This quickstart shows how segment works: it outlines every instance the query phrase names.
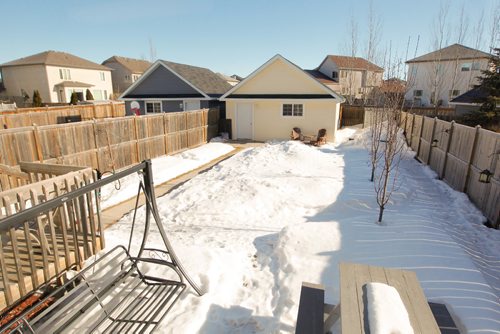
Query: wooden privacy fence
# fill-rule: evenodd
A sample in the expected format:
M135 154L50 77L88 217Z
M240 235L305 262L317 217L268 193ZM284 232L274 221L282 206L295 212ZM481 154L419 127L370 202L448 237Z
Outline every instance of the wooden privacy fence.
M8 225L0 220L0 309L13 304L19 299L72 267L79 267L83 261L104 248L104 238L102 226L97 214L99 206L95 191L74 200L64 201L54 209L40 213L36 219L26 221L14 226ZM67 193L71 191L93 182L96 178L95 172L90 168L80 168L78 170L6 191L0 192L0 218L4 218L31 207ZM30 163L25 166L31 168L30 177L43 179L48 176L47 171L51 170L51 166ZM57 166L56 173L79 168L72 166Z
M422 162L428 165L437 173L439 178L443 180L454 189L466 193L474 204L479 208L496 228L500 228L500 162L500 133L485 130L478 126L474 128L433 118L411 114L403 112L401 124L404 129L407 142L416 153L417 158ZM479 182L479 176L482 170L488 170L493 174L489 183Z
M35 161L70 165L87 166L98 169L102 172L119 169L144 160L164 155L171 154L206 143L210 139L217 135L219 115L218 108L194 111L169 113L141 116L130 116L65 124L26 127L14 129L0 130L0 164L12 166L18 165L20 161L31 162Z
M82 120L87 120L108 118L115 117L121 117L125 116L125 106L123 102L111 102L109 103L65 106L57 107L23 108L0 112L0 128L16 128L30 126L34 124L40 125L46 125L63 123L67 123L68 118L76 116Z
M345 104L341 104L341 127L347 126L351 126L361 124L363 124L365 112L365 107L361 106L354 106Z

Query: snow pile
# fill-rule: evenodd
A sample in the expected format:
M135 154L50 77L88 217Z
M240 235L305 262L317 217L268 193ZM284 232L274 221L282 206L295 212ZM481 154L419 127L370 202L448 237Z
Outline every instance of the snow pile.
M366 283L367 305L370 333L373 334L413 334L414 332L411 326L407 310L406 309L397 290L393 287L382 283Z
M208 293L198 298L193 290L181 297L168 316L160 333L294 333L301 285L305 281L326 285L326 303L337 304L340 296L338 264L342 261L415 270L428 300L446 304L462 332L489 333L500 331L499 283L500 257L500 231L488 229L480 224L483 216L464 198L429 176L428 171L408 154L400 167L399 179L401 183L387 207L383 226L376 224L378 209L369 175L368 155L359 134L349 133L345 138L356 137L340 145L328 145L318 148L295 142L274 142L238 153L157 200L165 227L176 252L189 273ZM131 217L127 216L108 230L106 236L108 248L128 239ZM161 238L153 230L149 241L157 244ZM480 245L488 241L488 249Z
M208 144L192 149L183 152L172 156L163 156L158 158L152 159L152 163L154 183L158 185L201 166L220 156L231 152L234 148L230 145L219 143L208 143ZM130 175L125 178L121 179L113 184L109 184L101 189L101 207L104 208L110 207L126 200L136 195L137 191L137 185L140 179L139 175Z

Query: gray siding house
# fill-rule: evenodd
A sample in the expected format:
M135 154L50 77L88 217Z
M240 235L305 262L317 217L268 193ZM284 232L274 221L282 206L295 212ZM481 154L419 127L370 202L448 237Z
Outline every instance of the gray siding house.
M215 73L210 70L205 68L171 62L162 60L158 60L134 83L120 96L120 99L125 101L126 113L129 115L135 114L140 115L164 112L171 112L193 110L218 106L220 107L222 112L225 112L224 102L220 102L218 98L232 87L228 83Z

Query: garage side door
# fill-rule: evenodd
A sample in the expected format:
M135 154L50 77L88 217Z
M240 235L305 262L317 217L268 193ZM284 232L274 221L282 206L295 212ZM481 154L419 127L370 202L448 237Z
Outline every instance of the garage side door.
M253 139L253 103L237 103L236 108L237 115L236 119L237 123L236 129L238 133L236 134L238 139Z

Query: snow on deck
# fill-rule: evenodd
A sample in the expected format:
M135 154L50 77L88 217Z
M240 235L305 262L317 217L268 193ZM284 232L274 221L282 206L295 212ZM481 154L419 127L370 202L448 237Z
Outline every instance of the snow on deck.
M193 292L184 295L166 318L161 333L293 333L297 314L300 290L302 280L326 285L326 302L336 304L339 300L338 262L346 261L415 270L428 300L446 304L459 328L465 331L477 333L500 332L500 231L486 228L480 223L485 219L463 194L457 193L438 180L430 170L413 159L410 151L402 163L399 176L401 184L384 213L384 226L376 225L378 210L372 185L369 181L368 154L358 133L355 140L347 141L355 132L350 130L340 134L346 141L339 145L328 145L318 148L295 142L275 142L241 152L188 182L157 200L165 226L175 249L191 276L209 291L201 298ZM106 232L108 248L128 239L131 217L127 216ZM150 237L153 243L160 240L155 232Z

